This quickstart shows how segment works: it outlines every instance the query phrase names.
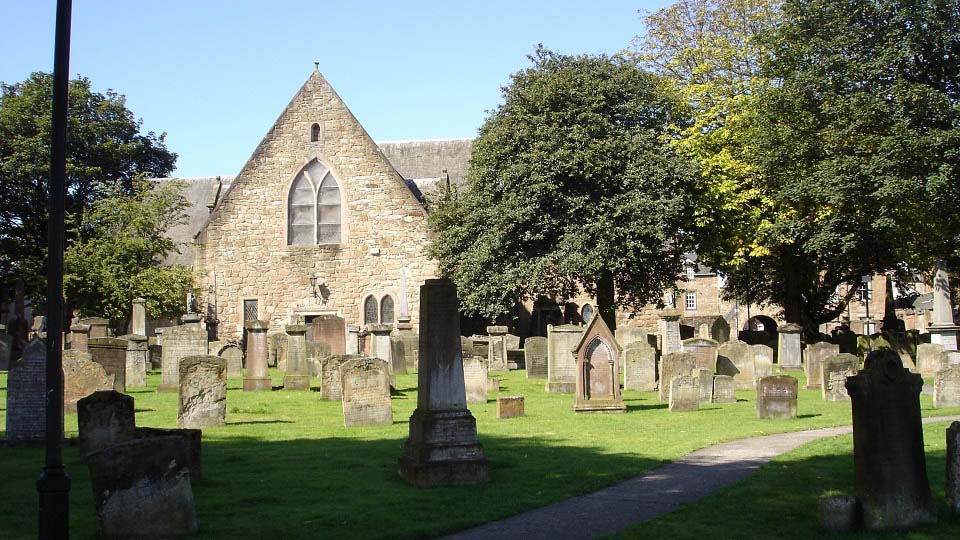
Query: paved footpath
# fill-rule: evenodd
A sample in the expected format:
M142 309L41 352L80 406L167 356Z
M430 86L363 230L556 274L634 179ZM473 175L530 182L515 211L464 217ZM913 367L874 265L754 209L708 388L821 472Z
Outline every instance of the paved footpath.
M835 427L742 439L703 448L675 461L617 485L453 534L440 540L492 540L496 539L551 540L587 540L618 531L636 523L643 522L676 510L717 490L743 479L774 458L814 440L851 433L852 426ZM960 416L924 417L924 423L960 420Z

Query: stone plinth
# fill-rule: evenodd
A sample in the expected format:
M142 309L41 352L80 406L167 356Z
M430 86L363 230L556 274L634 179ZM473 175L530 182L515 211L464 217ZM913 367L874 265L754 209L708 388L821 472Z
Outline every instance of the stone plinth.
M181 359L179 372L180 378L178 427L194 429L225 425L226 409L226 361L218 356L205 355L188 357Z
M146 321L146 300L143 298L137 298L132 301L131 331L129 332L134 335L147 336Z
M660 322L660 330L662 338L663 355L682 351L682 346L679 323L681 315L680 311L675 309L665 309L659 314Z
M270 391L272 387L272 381L270 377L267 363L268 353L267 332L269 328L268 321L251 321L246 324L247 336L246 366L247 372L243 380L243 391Z
M919 396L923 382L921 376L903 368L901 358L890 349L879 349L868 355L863 369L856 375L847 379L846 386L852 401L853 419L855 491L862 505L863 525L869 529L898 529L934 522L936 516L926 471Z
M286 370L283 385L284 390L291 390L308 391L310 387L309 367L307 361L306 336L309 328L305 325L289 325L285 328L287 336L286 359Z
M88 352L88 340L91 327L88 325L78 324L70 325L70 349L82 352Z
M457 296L455 284L445 279L430 279L421 288L420 301L420 355L418 377L418 404L409 421L409 435L398 463L400 476L409 483L419 487L466 485L489 481L489 468L478 440L475 419L466 407Z
M127 345L125 363L125 385L129 387L143 387L147 386L146 378L149 361L149 352L148 337L141 335L128 335L123 337L127 340Z
M759 381L757 391L757 412L758 418L769 419L792 419L797 417L798 382L795 378L785 375L765 377Z
M778 361L781 369L802 369L801 342L801 336L802 328L798 325L789 323L783 325L778 328Z
M501 419L511 418L524 416L525 412L524 407L524 396L503 396L497 398L496 418Z
M562 325L558 326L548 325L547 330L548 334L547 339L547 382L545 386L545 391L551 393L573 393L576 389L576 359L572 352L581 338L583 331L581 327L573 325Z

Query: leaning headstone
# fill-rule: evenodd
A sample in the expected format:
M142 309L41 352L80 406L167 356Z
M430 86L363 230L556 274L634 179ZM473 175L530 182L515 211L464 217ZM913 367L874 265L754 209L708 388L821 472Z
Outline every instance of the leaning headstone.
M675 376L670 380L669 401L668 409L672 412L683 412L696 411L699 409L700 397L700 381L698 376Z
M716 373L719 343L709 338L691 338L682 341L682 351L692 354L695 360L696 367L708 370L711 374Z
M320 388L320 398L323 400L337 401L342 399L342 392L340 374L340 369L342 365L351 360L360 358L360 355L331 355L321 359Z
M100 534L109 539L134 538L168 538L196 534L197 526L186 448L181 437L170 436L133 440L111 446L87 456L87 460Z
M473 356L463 358L464 384L465 388L467 403L487 403L487 387L488 371L486 362L482 358Z
M285 329L287 336L286 359L286 367L283 385L283 390L310 390L310 383L309 367L307 362L306 335L309 328L305 325L287 325Z
M463 365L459 339L460 329L456 286L448 279L429 279L421 288L420 317L421 333L417 407L409 421L409 435L398 463L400 476L409 483L419 487L465 485L489 481L489 468L477 437L476 420L467 408L462 369Z
M219 357L205 355L188 357L181 359L179 368L180 380L178 427L192 429L226 425L226 361Z
M504 419L524 416L524 396L503 396L497 398L496 418L500 419Z
M772 348L768 346L760 344L750 345L754 352L755 370L755 382L762 378L773 374L773 370L774 352Z
M576 357L577 375L574 408L575 412L594 412L613 413L626 412L626 407L622 400L618 378L621 350L613 334L601 316L591 318L581 339L573 351Z
M695 359L691 353L679 352L665 354L661 359L659 383L659 401L669 401L671 381L674 377L681 376L692 376L696 366Z
M65 350L63 354L62 364L64 376L64 412L76 412L77 403L80 399L100 390L111 390L115 388L113 376L107 374L102 365L93 361L89 353L85 353L69 350Z
M583 331L581 327L573 325L562 325L558 326L548 325L547 348L548 375L545 391L551 393L574 393L576 389L576 359L572 352L581 338Z
M206 330L194 325L182 325L165 328L162 335L161 360L161 383L157 389L160 392L176 392L179 388L179 376L178 369L180 359L190 356L206 355L208 351Z
M227 377L238 377L242 376L243 360L243 351L238 345L231 343L227 343L221 347L217 354L227 362Z
M855 494L861 502L863 525L869 529L905 528L936 521L936 516L926 471L919 396L923 382L921 376L903 368L901 358L888 348L872 351L866 358L864 368L856 375L847 379L846 385L852 401L853 422Z
M15 362L9 371L7 379L6 414L6 426L5 439L10 442L42 442L45 438L46 358L46 343L40 339L35 339L26 346L19 361Z
M950 425L946 431L947 444L946 459L946 472L945 495L948 508L955 513L960 513L960 422L955 421Z
M79 440L82 455L86 455L116 444L132 440L135 436L134 397L111 390L96 392L79 400L77 404Z
M944 367L942 364L942 354L944 350L943 346L939 344L925 343L920 343L917 348L917 365L919 373L923 376L928 377L935 375L938 371Z
M821 342L808 345L803 352L805 373L806 377L806 389L816 389L821 387L821 374L822 364L825 359L839 354L839 345L826 342Z
M504 371L508 369L507 364L507 352L506 336L509 329L505 326L486 326L489 337L489 345L488 366L491 371Z
M330 347L330 354L340 355L349 354L356 354L357 350L347 351L346 340L346 328L344 319L334 315L320 315L313 318L311 322L311 340L327 343ZM356 349L356 341L354 341L354 349Z
M757 412L758 418L767 419L794 419L797 415L798 382L795 378L785 375L765 377L758 382L757 395Z
M345 427L352 427L374 425L389 425L393 423L390 396L390 376L387 362L378 358L362 357L350 360L340 366L340 372L343 414Z
M537 378L541 379L547 377L547 341L546 337L536 336L527 338L524 345L524 359L527 378Z
M714 375L713 400L716 403L735 403L737 400L735 392L736 388L736 384L734 378L726 375Z
M634 341L623 350L624 363L624 390L656 391L656 350L645 341Z
M266 321L257 320L247 322L245 327L247 331L246 370L247 372L243 379L243 391L268 391L272 389L272 380L269 374L268 365L268 347L267 332L270 324Z
M718 348L717 373L733 377L737 390L755 390L755 374L756 354L753 347L742 341L725 342Z
M934 381L933 400L935 408L954 407L960 407L960 366L952 366L940 370L935 376Z
M127 346L125 362L125 385L128 387L143 387L147 386L146 376L149 362L149 354L148 337L140 335L128 335L124 336L127 342Z
M798 325L790 323L782 325L778 329L778 361L781 369L802 369L801 352L801 334L802 328Z
M858 357L852 354L840 353L827 358L821 364L821 390L822 398L828 402L838 402L849 401L849 396L846 387L846 379L851 376L856 375L859 365Z
M108 375L114 376L114 390L121 393L126 391L126 372L127 340L118 338L106 337L102 338L91 338L88 343L88 351L93 361L101 365Z

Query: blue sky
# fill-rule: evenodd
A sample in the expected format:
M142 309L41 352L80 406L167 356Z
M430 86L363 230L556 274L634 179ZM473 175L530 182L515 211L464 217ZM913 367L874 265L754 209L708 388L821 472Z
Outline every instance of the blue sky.
M314 61L376 141L473 137L486 116L501 100L500 88L512 73L528 65L526 57L539 43L563 53L613 53L628 46L633 36L643 32L639 11L652 11L669 2L661 0L616 1L612 0L576 1L571 0L458 2L454 1L381 2L174 0L74 0L71 74L89 77L98 91L113 89L127 96L127 106L142 120L144 129L167 133L167 147L179 154L177 174L184 176L235 175L309 73ZM55 0L0 0L0 81L11 83L23 80L33 71L52 71Z

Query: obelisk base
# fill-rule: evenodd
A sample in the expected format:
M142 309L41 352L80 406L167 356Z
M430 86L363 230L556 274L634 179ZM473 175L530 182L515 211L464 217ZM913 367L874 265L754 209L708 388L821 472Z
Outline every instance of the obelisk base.
M958 331L960 331L960 327L953 325L937 325L935 324L928 327L928 331L930 334L930 342L934 344L938 344L943 346L945 351L954 351L958 350Z
M269 377L244 377L243 382L243 391L268 391L272 390L272 379Z
M405 446L404 454L398 461L400 477L416 487L433 487L472 485L489 481L490 471L477 437L476 420L468 410L442 411L422 411L418 408L409 419L410 434Z

